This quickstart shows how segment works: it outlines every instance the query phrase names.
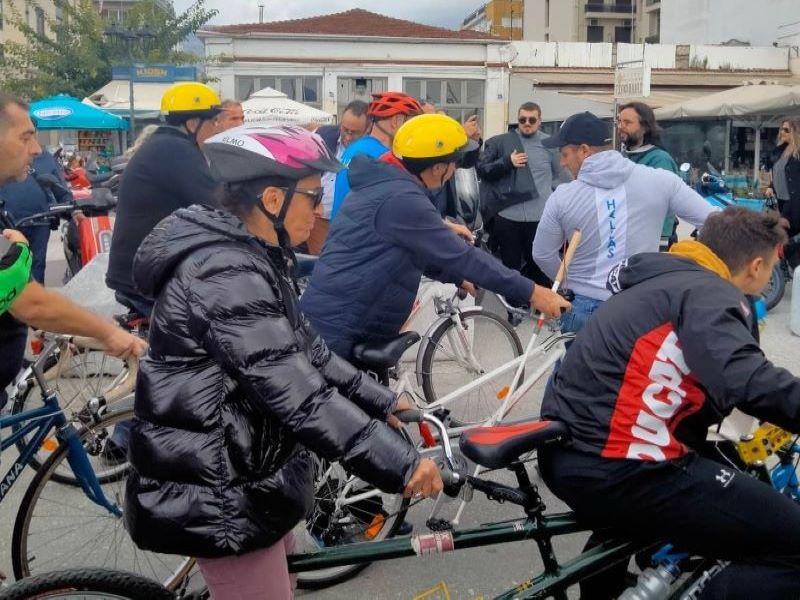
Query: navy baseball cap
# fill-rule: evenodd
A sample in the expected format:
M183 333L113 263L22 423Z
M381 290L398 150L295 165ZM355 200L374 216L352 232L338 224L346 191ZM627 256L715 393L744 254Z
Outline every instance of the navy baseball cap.
M560 148L567 145L577 145L586 144L590 146L605 146L612 143L612 136L611 125L588 111L570 116L561 126L557 134L543 140L542 145L548 148Z

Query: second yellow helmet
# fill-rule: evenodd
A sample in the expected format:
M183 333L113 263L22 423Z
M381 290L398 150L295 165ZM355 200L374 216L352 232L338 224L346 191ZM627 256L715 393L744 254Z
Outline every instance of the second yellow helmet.
M469 139L462 125L452 118L446 115L436 114L424 114L412 118L402 125L397 131L394 138L392 151L400 160L420 160L441 159L445 162L456 161L459 155L477 148L477 143Z

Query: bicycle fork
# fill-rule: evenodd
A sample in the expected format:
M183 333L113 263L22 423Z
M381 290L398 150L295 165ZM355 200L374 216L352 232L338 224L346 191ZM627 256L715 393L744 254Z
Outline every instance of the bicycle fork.
M80 435L72 423L66 423L57 430L56 436L60 444L65 444L68 449L67 460L83 491L90 500L99 506L104 508L118 518L122 517L123 512L119 505L110 501L103 492L95 472L89 461L88 454L81 441Z

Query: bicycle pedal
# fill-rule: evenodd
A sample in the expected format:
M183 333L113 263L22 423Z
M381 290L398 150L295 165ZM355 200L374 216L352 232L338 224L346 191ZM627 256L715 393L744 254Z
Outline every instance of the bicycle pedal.
M426 527L431 531L435 532L452 530L453 528L452 524L448 520L444 519L431 518L426 521Z

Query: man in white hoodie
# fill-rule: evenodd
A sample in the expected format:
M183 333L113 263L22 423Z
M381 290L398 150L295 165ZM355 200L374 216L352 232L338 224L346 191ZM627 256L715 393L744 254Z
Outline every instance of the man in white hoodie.
M667 215L676 215L700 229L710 213L716 210L673 173L635 164L612 148L611 126L587 111L572 116L563 123L558 134L543 141L543 145L560 149L561 163L574 177L574 181L559 186L548 199L533 244L533 258L545 274L553 279L560 264L559 252L575 230L580 229L583 236L569 269L566 285L576 293L572 311L562 318L561 331L578 331L598 306L612 294L606 288L607 276L613 267L637 253L658 251L662 226Z

